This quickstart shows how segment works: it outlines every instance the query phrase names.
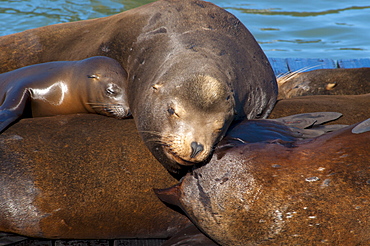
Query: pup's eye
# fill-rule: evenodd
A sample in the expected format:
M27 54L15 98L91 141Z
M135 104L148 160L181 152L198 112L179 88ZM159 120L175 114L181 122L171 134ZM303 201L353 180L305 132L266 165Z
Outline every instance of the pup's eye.
M92 78L99 79L99 76L94 74L90 75L87 75L88 78Z
M180 116L176 113L174 108L170 107L171 108L168 108L167 112L171 115L178 117Z
M174 115L175 113L175 111L172 107L167 110L169 114Z
M107 88L106 90L107 94L112 95L116 94L115 93L115 91L111 88Z

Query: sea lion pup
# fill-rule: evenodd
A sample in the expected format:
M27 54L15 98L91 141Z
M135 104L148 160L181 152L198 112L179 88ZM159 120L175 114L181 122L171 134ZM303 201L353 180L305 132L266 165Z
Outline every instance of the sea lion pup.
M370 93L370 68L353 68L349 69L341 68L336 69L321 69L305 72L291 73L277 78L279 89L279 99L283 99L301 96L316 95L356 95Z
M116 59L128 73L128 96L130 108L138 129L148 147L160 162L171 172L178 173L195 163L207 161L211 155L213 148L222 137L233 120L263 118L269 114L275 103L277 95L276 79L268 60L253 36L237 18L223 9L211 3L195 0L186 1L174 0L161 0L115 15L97 19L49 26L30 30L0 38L0 61L3 65L2 69L13 69L18 66L17 62L27 65L59 59L74 60L96 55L104 55ZM98 39L95 30L99 30ZM30 55L23 58L26 52Z
M99 56L89 58L79 61L63 61L51 62L28 66L5 73L0 75L0 133L10 124L17 120L24 115L31 115L34 117L49 116L63 114L86 113L96 113L117 118L124 118L129 116L129 110L126 93L127 87L127 74L118 62L111 58Z
M248 144L240 142L221 146L216 150L211 162L187 174L180 184L168 190L156 190L160 198L169 203L179 205L199 228L219 244L224 245L314 245L322 244L337 245L368 245L370 241L370 172L369 168L370 148L369 122L364 122L308 140L288 142L261 142ZM358 125L360 134L352 132Z

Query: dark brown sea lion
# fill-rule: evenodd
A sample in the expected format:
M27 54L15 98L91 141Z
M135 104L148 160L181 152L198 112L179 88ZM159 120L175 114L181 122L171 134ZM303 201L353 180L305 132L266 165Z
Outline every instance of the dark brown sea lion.
M290 142L277 142L241 143L229 142L217 149L210 163L197 169L186 175L180 184L168 190L156 191L164 201L179 205L199 228L221 245L316 245L320 244L337 245L370 245L370 171L369 167L370 149L370 136L369 125L367 121L309 140ZM357 126L360 130L358 134L352 132Z
M201 245L215 245L212 241L193 228L186 217L164 206L154 195L152 188L170 186L177 182L150 153L140 139L133 120L117 121L111 118L90 114L23 119L6 130L0 137L0 220L0 230L35 237L87 239L130 238L165 238L173 236L167 245L183 242ZM263 125L266 129L247 127L255 132L259 132L258 136L247 136L249 140L260 141L263 135L265 140L278 138L290 142L298 135L280 123L269 120L269 124ZM317 114L305 115L302 120L315 118L319 123L338 117L338 114L328 113L329 118ZM289 128L297 124L297 116L278 120L288 123ZM228 138L235 141L233 133L242 129L234 127L229 134ZM268 132L271 124L275 133Z
M365 94L363 95L328 95L306 96L299 97L279 100L276 104L272 112L269 117L272 118L277 118L290 115L313 112L323 112L328 111L335 112L339 112L343 114L343 117L337 120L336 123L341 124L347 124L349 125L358 122L366 120L370 115L370 94Z
M152 191L153 187L173 185L177 182L149 152L138 134L133 119L119 121L114 119L93 114L83 114L81 115L69 115L23 119L10 127L0 135L0 231L12 232L32 237L75 239L145 238L166 238L187 227L189 222L185 216L171 210L161 203Z
M370 93L370 68L353 68L349 69L341 68L336 69L321 69L305 72L293 73L282 76L277 79L279 87L279 98L283 99L301 96L316 95L356 95Z
M35 117L79 113L96 113L111 116L118 118L123 118L129 116L129 109L126 92L127 88L127 74L117 61L109 57L94 57L79 61L65 61L51 62L28 66L6 73L0 74L0 132L4 130L7 126L24 115L31 115Z
M276 100L277 88L275 77L267 58L251 34L236 17L224 10L210 3L196 0L187 1L175 0L162 0L115 15L98 19L48 26L6 36L0 38L0 63L4 72L25 65L56 60L75 60L97 55L109 56L119 61L128 74L128 90L129 104L138 129L150 150L170 172L177 173L186 166L205 161L210 157L214 146L224 134L229 125L234 119L253 118L264 118L269 114Z

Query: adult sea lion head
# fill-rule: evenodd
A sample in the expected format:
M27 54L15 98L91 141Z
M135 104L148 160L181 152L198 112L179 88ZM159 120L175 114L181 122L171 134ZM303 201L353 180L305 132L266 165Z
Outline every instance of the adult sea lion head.
M111 58L101 56L97 56L76 62L80 63L79 70L75 72L86 74L88 81L89 79L90 86L84 86L87 93L87 105L94 111L99 114L110 116L117 118L124 118L130 115L130 113L127 96L127 73L117 61Z
M224 135L227 129L234 118L234 108L235 102L231 91L228 85L215 77L209 75L199 74L195 74L187 76L180 77L174 83L172 76L163 76L161 81L151 85L150 92L147 99L136 117L141 118L137 122L137 126L152 153L165 165L169 171L175 173L187 166L191 166L197 163L206 161L212 154L213 148ZM166 80L171 78L171 84Z
M232 121L237 120L267 117L276 101L277 89L275 77L267 58L251 34L237 18L226 11L210 3L199 1L157 1L146 10L148 19L131 47L127 48L129 55L126 68L129 75L129 103L139 131L144 141L152 153L170 172L180 174L195 164L209 161L214 147L223 136Z

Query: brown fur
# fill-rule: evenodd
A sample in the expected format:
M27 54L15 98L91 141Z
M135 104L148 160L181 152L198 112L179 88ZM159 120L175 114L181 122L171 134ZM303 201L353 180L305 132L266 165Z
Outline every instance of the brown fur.
M166 238L173 235L190 223L186 217L168 208L160 202L154 194L151 188L172 185L177 182L150 153L138 135L134 122L130 119L120 121L107 117L91 114L74 115L24 119L7 129L0 137L0 218L0 230L32 237L86 239L132 238Z
M361 68L343 69L339 68L337 69L319 69L311 71L288 74L277 79L279 87L279 99L286 99L300 96L317 95L356 95L370 93L370 68Z
M321 136L312 140L298 141L290 144L277 142L263 143L227 145L217 150L211 162L186 175L180 184L169 190L159 191L160 196L164 195L164 200L180 206L200 229L221 245L316 245L320 244L339 245L368 245L370 241L370 173L369 169L370 147L370 131L358 134L352 133L352 126Z

